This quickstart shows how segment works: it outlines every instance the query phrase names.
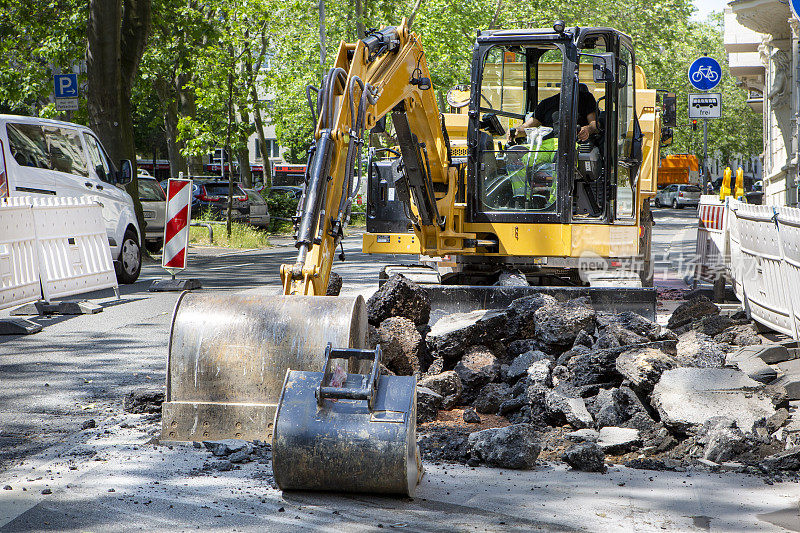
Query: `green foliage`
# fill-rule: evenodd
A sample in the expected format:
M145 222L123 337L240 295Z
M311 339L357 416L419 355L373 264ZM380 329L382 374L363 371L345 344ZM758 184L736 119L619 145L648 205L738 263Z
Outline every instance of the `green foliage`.
M268 233L247 224L236 222L232 222L231 226L231 235L227 237L224 224L214 224L214 242L210 243L208 237L208 230L204 227L190 227L189 236L189 240L190 244L219 246L243 249L265 248L270 246Z
M296 214L297 200L288 195L280 194L276 194L269 196L265 194L266 190L262 191L262 195L266 200L271 219L276 220L280 218L285 219L290 219Z
M231 124L231 148L242 147L251 130L250 120L240 120L258 107L275 128L279 144L286 148L285 159L303 163L315 129L306 99L305 86L319 84L323 72L330 68L341 41L355 42L359 23L364 29L398 24L418 6L411 28L420 34L435 90L440 97L453 85L468 82L473 42L479 29L551 27L554 20L564 20L567 26L611 26L632 36L639 66L644 70L649 86L674 91L678 96L679 127L675 131L674 145L664 152L698 152L700 133L691 134L686 111L686 95L691 91L685 73L690 62L704 52L720 61L726 71L727 59L722 44L722 18L719 14L702 23L689 20L694 9L691 0L577 0L573 2L485 0L361 0L361 18L356 20L356 0L326 3L326 64L320 65L318 0L152 0L152 27L132 96L137 148L143 155L164 144L164 116L168 109L176 109L184 154L204 154L227 141L229 76L235 115L241 115ZM0 15L0 111L63 118L48 102L52 89L52 72L70 70L84 59L86 47L87 4L86 0L5 0ZM723 160L739 155L750 156L761 152L761 116L749 110L744 92L725 74L719 89L723 94L723 119L709 121L709 153L718 153ZM77 123L87 120L84 106L72 116ZM189 106L179 106L187 94L193 96ZM268 109L264 96L270 95L271 103ZM261 97L252 99L253 88Z

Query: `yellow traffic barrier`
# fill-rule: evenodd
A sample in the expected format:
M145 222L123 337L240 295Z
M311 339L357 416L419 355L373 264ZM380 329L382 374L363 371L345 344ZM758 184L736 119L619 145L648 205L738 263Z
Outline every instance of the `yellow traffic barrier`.
M726 167L724 172L722 184L720 188L719 199L723 202L726 197L731 195L731 176L732 172L730 167Z
M743 170L740 166L736 172L736 180L735 197L741 201L746 202L744 187L743 174Z

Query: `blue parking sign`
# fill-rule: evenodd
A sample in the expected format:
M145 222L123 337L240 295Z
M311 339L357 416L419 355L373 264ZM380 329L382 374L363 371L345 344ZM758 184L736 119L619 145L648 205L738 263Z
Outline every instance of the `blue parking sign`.
M688 77L690 82L697 90L706 91L712 89L718 85L721 79L722 74L720 65L715 59L708 57L700 57L693 62L688 70Z
M54 79L55 93L54 91L55 98L73 98L78 97L78 85L77 74L55 74Z

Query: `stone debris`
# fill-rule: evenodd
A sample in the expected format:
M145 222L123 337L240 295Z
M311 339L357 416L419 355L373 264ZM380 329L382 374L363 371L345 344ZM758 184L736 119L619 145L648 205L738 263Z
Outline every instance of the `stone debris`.
M595 312L591 307L584 305L576 299L565 303L552 303L541 307L534 312L536 338L549 345L572 345L580 331L591 333L595 331Z
M677 346L678 360L682 366L691 366L705 368L709 367L716 368L724 365L726 353L718 343L709 336L697 331L692 330L680 335Z
M438 412L442 407L443 397L432 390L422 386L417 386L416 390L417 394L417 423L422 424L436 419Z
M731 417L743 431L751 431L758 420L771 416L775 411L771 400L760 390L763 385L751 379L738 370L723 368L693 368L684 367L665 371L654 388L651 398L652 404L658 411L664 424L683 433L693 433L710 419L719 416Z
M583 399L568 397L553 389L546 394L546 406L551 417L558 421L564 421L577 429L589 427L593 425L594 421L587 409Z
M454 370L460 379L463 386L462 398L465 404L471 404L477 396L482 387L488 383L495 380L499 375L500 365L497 359L491 351L484 346L474 346L468 349L466 354L455 366Z
M501 428L492 428L472 433L468 436L468 450L470 457L468 464L473 466L480 464L502 468L521 469L530 469L534 467L541 449L534 430L530 424L516 424Z
M429 349L447 362L452 362L458 360L466 352L469 347L477 345L490 345L497 341L504 333L506 322L506 314L501 310L479 310L468 313L456 313L440 318L432 327L426 338Z
M421 366L427 355L427 347L414 322L406 317L389 317L383 321L377 329L378 341L381 345L383 360L387 368L397 375L412 375L420 372Z
M460 399L463 391L463 386L459 377L455 371L451 370L432 375L429 375L418 382L419 386L428 388L443 397L443 408L448 410L455 406Z
M674 329L688 324L695 320L711 315L718 315L720 311L719 307L704 296L698 296L678 306L673 312L668 321L667 328Z
M562 459L571 467L576 470L587 472L593 472L604 473L608 470L605 464L605 455L598 445L593 442L582 442L571 447L564 452Z
M497 414L501 406L505 402L511 399L511 390L507 383L488 383L481 389L473 403L474 408L478 413L485 414Z
M566 439L575 442L597 442L599 436L599 432L593 429L586 428L567 433L565 436Z
M773 384L782 387L786 390L788 399L791 400L800 400L800 359L796 359L791 361L781 362L776 365L782 374Z
M791 470L796 471L800 470L800 445L764 458L761 463L761 468L769 472L772 472L780 470Z
M377 310L391 307L386 300L395 297L401 302L384 315L372 313L370 338L384 346L387 372L419 375L418 392L419 445L424 458L507 468L532 468L542 448L579 470L604 471L606 453L635 468L674 469L703 467L748 472L789 471L796 455L781 453L800 445L800 403L793 407L789 401L800 394L786 376L800 375L800 362L791 361L798 353L775 344L765 344L745 314L725 315L708 298L698 297L679 305L665 327L634 313L595 312L586 298L562 302L550 295L536 294L515 300L505 309L479 310L442 316L430 327L408 312L419 292L414 284L398 277L371 301ZM789 361L786 372L774 364ZM455 407L463 409L463 413L446 413ZM514 273L503 278L514 284Z
M430 302L424 290L401 274L397 274L390 277L366 302L368 321L376 327L380 325L385 319L398 316L407 318L419 325L427 324L429 320L431 307Z
M641 444L640 434L637 429L608 426L600 429L597 441L597 445L604 453L615 454L619 454L626 453Z
M735 366L753 380L763 383L771 383L775 381L778 376L778 370L773 366L767 364L760 357L752 357L747 359L740 359L735 361Z
M329 281L326 290L326 296L338 296L341 290L343 283L342 277L337 273L332 271L330 272Z
M728 461L736 457L747 450L749 442L747 438L738 427L736 421L728 417L715 417L707 421L702 430L702 435L699 442L705 445L703 456L704 459L719 463Z
M498 282L494 285L501 286L529 286L526 276L520 270L504 270L499 274Z
M472 407L467 407L463 413L463 418L464 422L469 423L481 423L481 419L477 412Z
M651 392L663 372L678 367L678 360L660 350L652 348L634 348L619 355L615 362L616 370L636 388L647 393Z
M139 414L161 414L161 406L165 398L165 393L161 390L153 390L143 389L141 390L136 390L130 393L123 398L123 410L130 413Z

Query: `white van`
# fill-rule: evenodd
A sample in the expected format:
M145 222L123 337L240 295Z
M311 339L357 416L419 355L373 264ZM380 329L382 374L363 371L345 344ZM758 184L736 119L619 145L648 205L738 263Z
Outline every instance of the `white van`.
M65 197L99 196L118 280L122 283L133 283L138 278L141 267L141 234L136 218L132 199L122 187L131 181L131 166L129 161L122 161L120 172L111 161L95 134L87 127L71 123L32 117L0 115L0 196Z

